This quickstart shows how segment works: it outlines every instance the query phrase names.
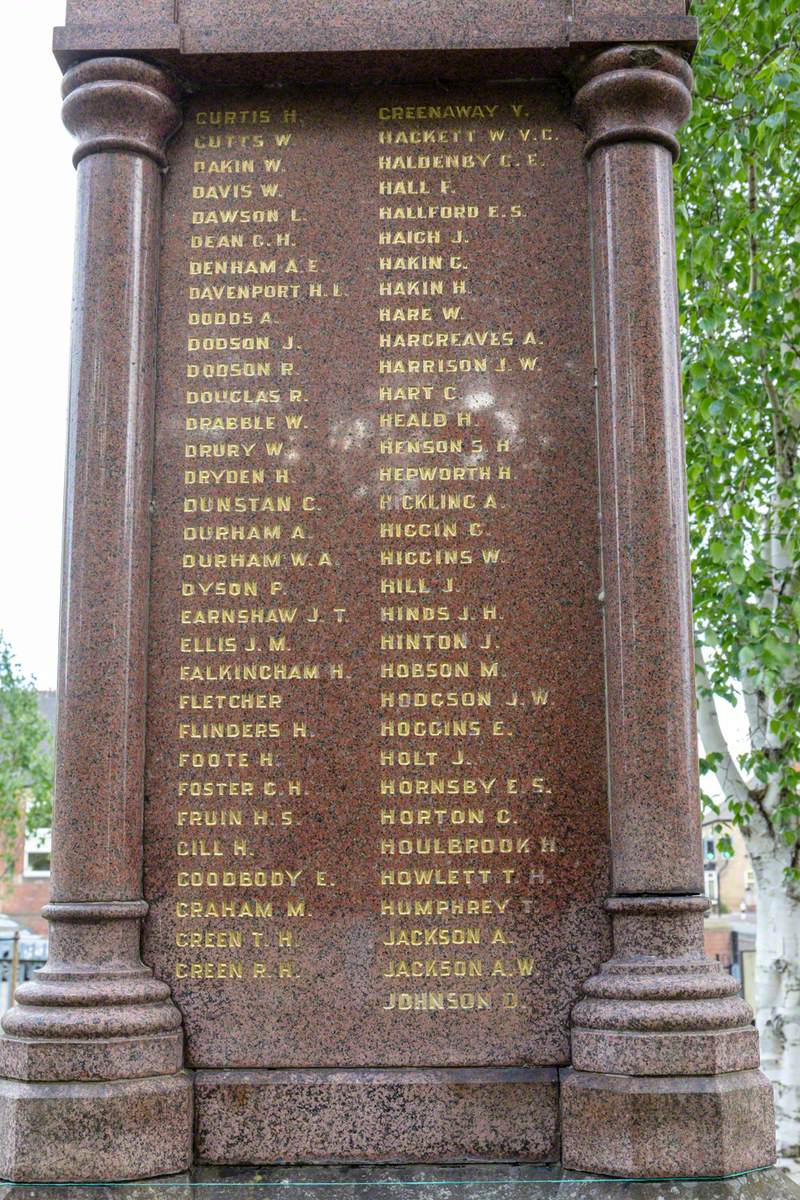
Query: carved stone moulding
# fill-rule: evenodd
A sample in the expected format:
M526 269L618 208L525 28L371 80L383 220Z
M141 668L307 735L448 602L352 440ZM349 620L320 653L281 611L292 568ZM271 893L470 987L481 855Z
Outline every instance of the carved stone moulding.
M759 1070L758 1038L749 1007L739 994L738 982L703 954L702 921L706 897L620 897L608 901L614 925L615 954L586 985L572 1015L572 1070L563 1077L562 1088L562 1141L565 1166L604 1174L652 1177L724 1175L764 1166L774 1161L774 1121L771 1085Z
M161 178L167 139L180 125L179 89L161 68L118 56L81 63L66 73L63 86L65 123L77 137L78 210L67 484L51 903L43 911L51 926L48 964L17 990L14 1006L3 1016L0 1040L0 1176L19 1181L128 1179L180 1171L191 1162L192 1078L183 1069L183 1024L168 989L140 959L140 926L148 906L141 897L145 661L155 323Z
M592 217L598 380L598 417L605 612L609 777L614 895L606 904L612 918L614 954L585 985L572 1014L572 1068L562 1083L562 1141L564 1166L602 1174L656 1177L732 1174L775 1161L771 1086L759 1070L758 1038L738 984L704 953L702 875L693 678L689 559L685 492L671 166L678 153L677 131L690 112L691 68L676 51L657 45L619 45L604 50L581 65L574 116L585 130Z

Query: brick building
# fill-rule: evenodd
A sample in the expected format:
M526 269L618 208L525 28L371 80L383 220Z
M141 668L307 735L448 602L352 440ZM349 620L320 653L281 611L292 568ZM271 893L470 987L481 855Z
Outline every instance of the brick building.
M47 924L40 915L42 906L48 902L50 882L50 830L43 830L33 835L26 834L23 827L19 835L14 865L11 874L0 877L0 910L23 927L34 933L47 935ZM56 696L55 691L43 691L38 693L40 711L47 721L53 734L55 730Z

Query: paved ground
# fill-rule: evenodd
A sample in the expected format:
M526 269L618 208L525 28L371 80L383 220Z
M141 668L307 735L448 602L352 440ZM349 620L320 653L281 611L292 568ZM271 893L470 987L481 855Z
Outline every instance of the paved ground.
M777 1170L753 1172L733 1179L692 1181L621 1181L597 1179L552 1169L518 1166L459 1166L447 1168L406 1167L218 1169L208 1168L186 1175L151 1182L116 1185L13 1185L0 1183L0 1200L228 1200L800 1200L800 1189Z

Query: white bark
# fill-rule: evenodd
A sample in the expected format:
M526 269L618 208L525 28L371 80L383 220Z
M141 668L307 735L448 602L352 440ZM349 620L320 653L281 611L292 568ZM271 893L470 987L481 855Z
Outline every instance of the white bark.
M748 724L748 731L751 745L754 750L764 748L765 708L762 698L756 690L743 687L742 696ZM742 677L746 681L746 674L743 670Z
M762 1068L774 1086L778 1154L786 1158L800 1158L800 900L793 898L784 886L783 869L789 857L778 852L768 835L755 834L748 839L758 883L756 974L756 1022L760 1037Z
M698 649L698 726L705 754L721 755L715 773L725 796L743 805L748 801L755 810L744 831L758 886L756 956L756 1022L760 1039L762 1068L773 1085L776 1113L776 1132L779 1157L795 1166L800 1156L800 893L786 883L785 870L791 861L791 853L776 836L769 819L780 799L777 783L771 783L765 790L750 783L738 767L723 734L701 654Z
M698 728L704 751L706 755L714 754L720 756L715 773L725 798L734 800L743 807L750 797L750 787L735 762L721 729L714 698L710 691L710 686L701 650L697 647L695 655L698 689Z

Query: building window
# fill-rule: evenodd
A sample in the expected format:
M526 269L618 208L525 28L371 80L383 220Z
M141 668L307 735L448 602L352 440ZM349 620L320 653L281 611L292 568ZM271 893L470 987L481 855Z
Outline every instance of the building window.
M31 833L26 833L24 848L23 877L44 878L49 877L51 868L51 832L48 828Z
M715 869L710 870L706 869L704 873L705 877L705 893L709 900L716 902L719 898L718 875Z

